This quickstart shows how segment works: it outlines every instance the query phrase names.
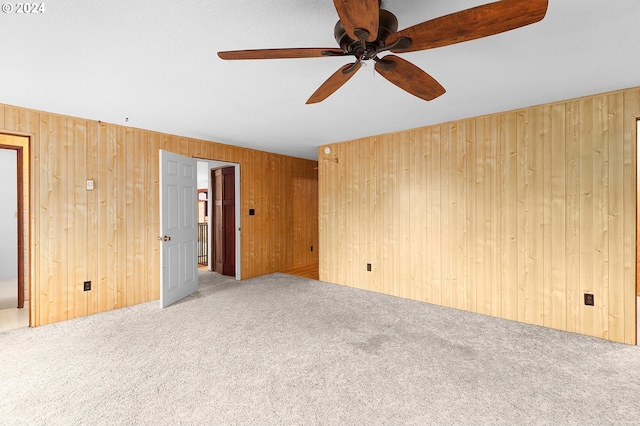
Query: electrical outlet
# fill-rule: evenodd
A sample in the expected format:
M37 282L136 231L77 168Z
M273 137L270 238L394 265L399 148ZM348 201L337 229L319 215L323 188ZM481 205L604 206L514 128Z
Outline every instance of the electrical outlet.
M584 304L588 306L594 306L594 296L593 294L585 293L584 296Z
M255 209L249 209L249 215L253 216L254 214L255 216Z
M84 281L84 291L90 291L91 289L91 281Z
M367 271L370 271L368 272L372 271L372 265L369 263L367 263Z

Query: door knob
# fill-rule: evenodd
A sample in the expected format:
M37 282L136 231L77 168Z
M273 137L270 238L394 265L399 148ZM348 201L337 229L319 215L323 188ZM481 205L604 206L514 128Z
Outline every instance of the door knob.
M158 237L158 240L161 241L170 241L172 237L164 235L166 236L162 237Z

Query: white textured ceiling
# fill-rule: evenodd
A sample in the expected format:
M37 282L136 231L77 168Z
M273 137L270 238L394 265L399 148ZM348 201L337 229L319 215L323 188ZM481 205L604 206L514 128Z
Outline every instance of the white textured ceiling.
M0 13L0 103L59 113L307 158L315 158L320 145L564 99L640 85L640 0L551 0L546 18L540 23L484 39L431 50L400 55L432 75L448 90L445 95L429 103L402 91L374 73L372 66L364 67L348 83L321 104L305 105L306 100L330 75L352 58L324 58L242 61L222 61L216 51L257 48L336 47L332 29L338 18L331 0L113 0L44 0L45 13L35 14ZM400 29L449 13L490 2L486 0L383 0L383 7L397 15Z

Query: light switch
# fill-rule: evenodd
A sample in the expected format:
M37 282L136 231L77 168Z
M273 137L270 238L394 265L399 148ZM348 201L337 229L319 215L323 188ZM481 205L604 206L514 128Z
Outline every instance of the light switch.
M86 183L86 189L89 190L94 190L94 181L92 180L87 180Z

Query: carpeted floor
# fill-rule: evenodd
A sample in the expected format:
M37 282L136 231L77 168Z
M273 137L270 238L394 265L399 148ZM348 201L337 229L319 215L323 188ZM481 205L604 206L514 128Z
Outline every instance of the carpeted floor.
M457 424L534 424L563 425L640 424L640 348L395 298L278 273L240 282L213 274L200 273L200 291L164 311L154 302L39 328L0 333L0 424L86 425L151 424L231 424L238 425L303 424L344 425Z

